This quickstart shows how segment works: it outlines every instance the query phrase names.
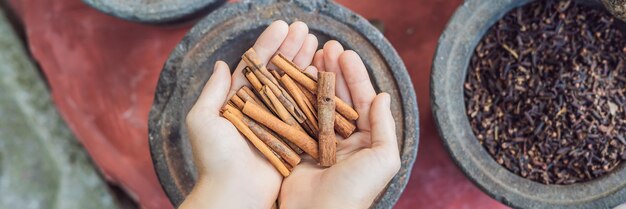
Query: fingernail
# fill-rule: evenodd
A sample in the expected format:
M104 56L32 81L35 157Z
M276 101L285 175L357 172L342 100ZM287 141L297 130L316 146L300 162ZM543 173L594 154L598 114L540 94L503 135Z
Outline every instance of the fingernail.
M389 94L385 92L381 93L385 102L384 102L388 109L389 108L390 108L391 99Z
M277 20L272 23L273 24L281 24L288 25L286 21L282 20Z
M218 62L217 60L214 66L214 70L217 70L220 64L224 62L220 60Z

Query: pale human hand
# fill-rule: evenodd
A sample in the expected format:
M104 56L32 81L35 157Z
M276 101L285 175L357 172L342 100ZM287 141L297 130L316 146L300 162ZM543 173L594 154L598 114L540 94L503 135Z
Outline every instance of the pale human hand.
M361 58L354 51L344 51L343 47L337 41L331 41L325 44L324 48L316 53L313 63L315 67L309 67L305 70L312 75L316 75L317 70L336 72L336 95L348 103L353 104L360 116L357 122L358 131L347 139L338 139L337 154L337 162L334 166L327 168L318 166L316 161L309 157L304 157L302 161L284 181L281 190L279 200L281 208L295 209L300 208L368 208L379 194L398 171L400 167L400 160L395 131L395 125L390 108L390 97L387 93L376 94Z
M195 104L188 114L186 120L195 163L199 174L198 180L192 191L179 208L270 208L277 198L281 185L282 177L268 161L251 145L247 141L229 121L220 116L219 112L225 101L247 82L242 73L244 63L240 62L232 76L226 63L220 61L215 64L213 73ZM269 26L259 37L253 47L264 64L268 63L269 59L278 52L293 60L297 65L309 66L318 44L316 37L309 34L307 25L299 21L289 25L283 21L276 21Z

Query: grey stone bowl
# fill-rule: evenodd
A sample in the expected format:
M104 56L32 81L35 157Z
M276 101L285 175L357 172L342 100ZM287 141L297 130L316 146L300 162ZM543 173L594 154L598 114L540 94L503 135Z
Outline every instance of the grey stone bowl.
M434 117L444 144L452 158L469 179L485 192L495 199L514 208L581 208L593 209L612 208L626 201L626 170L623 165L610 174L598 179L587 182L570 185L546 185L523 178L509 171L497 163L479 143L472 130L466 114L463 89L467 68L476 46L481 41L483 36L494 23L512 9L527 4L530 0L468 0L458 8L441 36L433 63L431 77L431 100ZM594 6L599 6L598 2L588 2Z
M324 43L330 39L336 39L347 48L354 50L362 56L376 90L390 93L392 100L392 110L396 125L402 165L400 171L381 194L372 207L377 208L389 208L394 205L407 184L413 164L416 158L419 132L417 103L412 83L404 65L397 53L379 31L362 18L347 9L327 0L295 0L289 1L259 0L228 4L213 12L201 20L184 38L171 54L161 73L149 119L149 140L153 162L160 181L166 193L175 205L179 205L192 188L197 176L193 162L184 119L187 113L196 100L203 86L212 73L212 67L217 60L224 60L234 69L242 54L250 47L261 32L273 21L282 19L288 22L299 20L306 22L313 33Z
M626 21L626 0L602 0L602 2L606 9L617 18L623 21Z
M227 0L81 0L86 4L104 13L123 19L136 22L154 24L160 24L177 23L194 18L195 17L204 13L208 13L225 3Z

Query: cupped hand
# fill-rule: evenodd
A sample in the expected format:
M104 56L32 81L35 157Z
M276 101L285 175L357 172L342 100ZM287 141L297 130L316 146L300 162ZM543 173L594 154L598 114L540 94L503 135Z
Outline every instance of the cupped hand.
M188 114L186 120L195 163L199 175L198 180L193 190L179 208L270 208L277 198L281 185L282 177L266 159L251 145L246 140L229 121L221 117L219 112L225 101L247 82L242 73L244 63L240 62L231 77L229 67L223 62L219 61L215 65L213 73L196 102ZM289 25L283 21L275 21L259 37L253 47L261 60L265 65L273 55L279 52L291 59L298 65L307 66L311 63L318 43L316 37L309 34L307 25L299 21Z
M316 75L317 70L336 72L336 95L349 103L353 104L360 116L356 122L359 131L347 139L338 139L337 154L337 162L334 166L327 168L318 166L317 162L310 157L303 160L283 182L279 199L280 207L292 209L301 208L368 208L383 189L400 168L400 160L395 131L395 125L390 108L390 97L387 93L376 94L361 58L354 51L344 51L343 47L337 41L330 41L320 50L314 56L313 66L305 68L308 74Z

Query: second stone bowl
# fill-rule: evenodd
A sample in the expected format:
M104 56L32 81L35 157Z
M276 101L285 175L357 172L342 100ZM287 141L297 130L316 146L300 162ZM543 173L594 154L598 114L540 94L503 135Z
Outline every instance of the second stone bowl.
M188 20L193 19L195 16L208 13L225 3L227 0L81 0L86 4L104 13L123 19L136 22L154 24L160 24L179 23Z
M514 208L527 208L531 209L550 208L565 208L596 209L611 208L626 202L626 170L624 165L603 177L587 182L568 185L546 185L523 178L511 172L496 162L487 151L479 142L473 132L466 114L463 86L466 78L468 66L477 45L491 26L512 9L525 5L532 1L526 0L468 0L458 8L440 38L433 63L431 77L431 99L434 118L445 146L452 158L469 179L493 198ZM584 1L592 6L603 9L599 2L593 1Z

